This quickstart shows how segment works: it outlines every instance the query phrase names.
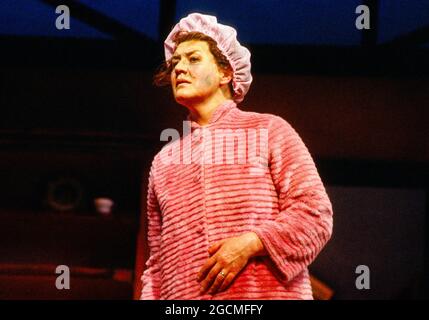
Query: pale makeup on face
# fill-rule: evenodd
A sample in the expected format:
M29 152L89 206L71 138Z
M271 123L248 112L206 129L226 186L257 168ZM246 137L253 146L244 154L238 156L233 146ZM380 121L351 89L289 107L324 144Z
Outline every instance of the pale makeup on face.
M171 60L173 67L171 78L172 89L175 97L178 102L183 102L191 100L201 101L206 99L213 95L220 90L220 81L222 76L206 42L202 41L187 41L179 44ZM186 81L181 84L180 81Z

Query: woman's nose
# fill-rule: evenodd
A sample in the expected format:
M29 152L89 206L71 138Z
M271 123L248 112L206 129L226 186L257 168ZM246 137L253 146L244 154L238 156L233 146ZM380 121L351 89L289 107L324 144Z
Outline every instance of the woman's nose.
M175 65L174 70L176 74L185 72L187 68L187 64L182 60L181 60Z

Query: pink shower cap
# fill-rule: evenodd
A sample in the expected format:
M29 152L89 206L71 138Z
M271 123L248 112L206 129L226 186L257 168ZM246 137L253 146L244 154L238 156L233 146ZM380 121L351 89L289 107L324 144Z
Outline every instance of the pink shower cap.
M241 45L237 39L237 31L232 27L218 23L215 16L205 15L198 13L193 13L182 19L175 26L167 37L164 43L165 57L167 61L171 58L176 48L176 45L173 40L176 33L185 31L190 32L200 32L214 39L217 43L218 47L228 60L233 70L233 79L232 81L234 92L233 100L237 103L241 102L248 91L252 80L251 70L250 53L248 49Z

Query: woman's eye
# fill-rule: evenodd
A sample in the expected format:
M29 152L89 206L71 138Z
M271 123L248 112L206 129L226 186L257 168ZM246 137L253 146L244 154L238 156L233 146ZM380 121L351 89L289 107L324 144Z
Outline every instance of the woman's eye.
M195 62L199 61L199 58L197 57L191 57L190 60L191 62Z

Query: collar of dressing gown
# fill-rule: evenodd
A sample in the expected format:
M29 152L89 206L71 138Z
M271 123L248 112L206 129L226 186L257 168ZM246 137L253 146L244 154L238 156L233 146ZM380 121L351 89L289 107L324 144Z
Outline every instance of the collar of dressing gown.
M208 128L212 126L216 123L221 119L233 109L237 107L236 103L232 100L226 100L226 101L219 105L215 110L211 116L207 125L202 126L195 121L191 119L191 114L189 113L187 117L187 121L189 121L191 126L191 131L202 128Z

